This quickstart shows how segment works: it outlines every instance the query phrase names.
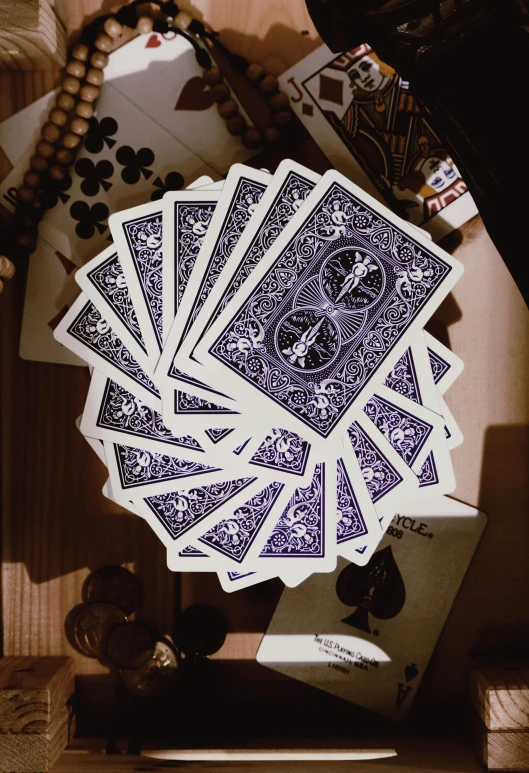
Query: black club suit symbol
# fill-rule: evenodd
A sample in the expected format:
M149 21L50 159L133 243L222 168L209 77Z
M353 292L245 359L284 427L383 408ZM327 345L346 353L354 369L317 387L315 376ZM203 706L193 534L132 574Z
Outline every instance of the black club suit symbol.
M107 227L104 223L108 218L109 214L109 209L103 202L97 202L90 206L86 201L75 201L70 208L70 214L73 219L78 221L75 230L78 237L84 239L90 239L95 234L96 230L101 234L105 231Z
M110 161L103 159L94 164L92 160L88 158L82 158L77 161L75 165L75 172L83 180L80 186L83 193L87 196L96 196L102 187L106 192L112 187L112 183L107 180L112 176L114 169L113 165Z
M141 148L136 152L129 146L121 146L116 153L116 159L118 163L124 167L121 173L122 180L128 184L133 184L137 183L141 175L147 180L153 172L149 167L154 163L155 157L153 151L148 148Z
M101 152L106 144L108 148L111 148L118 142L111 137L117 133L118 125L115 119L108 117L102 118L100 122L96 117L92 117L89 121L89 129L85 138L84 146L87 151L94 154Z
M184 178L179 172L169 172L163 181L161 177L157 177L153 183L153 187L159 188L151 194L151 201L155 201L161 199L166 192L171 191L177 191L181 189L184 183Z
M53 180L50 176L46 176L45 185L45 189L39 193L38 200L43 209L50 209L57 205L59 200L65 203L70 199L70 195L65 192L72 186L72 177L67 173L64 178L60 181Z

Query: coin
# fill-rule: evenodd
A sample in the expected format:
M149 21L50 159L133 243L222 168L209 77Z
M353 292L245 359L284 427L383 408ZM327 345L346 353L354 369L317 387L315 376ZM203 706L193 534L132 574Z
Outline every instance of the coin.
M134 694L140 697L147 697L167 689L175 679L178 668L178 663L175 651L168 642L160 640L155 643L153 655L142 668L133 670L120 670L120 676L125 687Z
M89 657L104 659L107 649L107 642L109 635L115 627L128 621L126 616L118 607L105 603L99 603L84 606L80 611L76 619L74 629L74 639L80 651Z
M109 658L120 668L129 670L141 668L152 656L154 647L153 638L147 627L136 622L127 622L115 628L109 638L107 648Z
M109 565L98 570L88 577L85 587L85 599L88 604L102 602L114 605L120 609L128 616L139 609L141 584L138 577L125 568L115 565Z
M173 639L177 647L188 657L196 656L203 657L212 654L220 649L225 641L228 625L227 621L223 614L213 607L208 605L193 605L182 612L175 622L173 632Z

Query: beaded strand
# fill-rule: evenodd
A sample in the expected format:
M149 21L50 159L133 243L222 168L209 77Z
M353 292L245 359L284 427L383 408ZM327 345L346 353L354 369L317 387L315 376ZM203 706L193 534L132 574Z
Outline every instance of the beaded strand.
M166 19L155 19L139 12L144 2L135 0L113 14L100 17L89 24L80 36L79 42L72 47L55 103L42 130L21 185L18 190L14 221L18 234L13 252L16 257L27 257L36 250L38 224L49 206L53 206L57 194L69 186L71 179L68 172L88 130L104 78L104 69L108 63L108 55L114 48L116 40L123 35L126 26L141 34L175 32L186 38L194 48L197 61L204 70L203 76L219 114L225 121L227 130L231 135L240 137L243 145L251 150L278 141L282 129L292 121L287 94L280 91L277 78L267 73L261 65L249 62L243 57L231 53L217 38L217 34L209 31L189 14L179 9L176 3L153 0ZM236 71L243 73L252 86L256 88L267 101L272 116L271 123L260 130L253 126L240 114L238 104L218 67L213 65L208 51L199 44L197 39L208 41L222 52ZM7 258L0 255L0 277L8 279L15 273L14 264Z

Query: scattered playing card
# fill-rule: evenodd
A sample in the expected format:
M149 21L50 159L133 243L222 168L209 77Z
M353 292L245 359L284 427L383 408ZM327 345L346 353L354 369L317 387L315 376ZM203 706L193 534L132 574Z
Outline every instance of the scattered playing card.
M214 170L132 104L107 83L98 100L96 115L89 120L90 126L73 167L72 175L65 178L61 191L41 193L48 208L39 227L39 234L79 267L109 244L108 218L111 212L152 200L160 199L166 191L183 189L200 174L217 175ZM3 182L0 192L19 185L25 168L17 165ZM4 200L5 205L13 210L15 201L11 203Z
M437 239L477 214L477 209L455 165L409 91L409 85L390 67L381 61L367 44L341 54L334 54L323 44L280 77L281 86L290 98L292 108L334 166L405 219L426 229Z
M258 663L393 719L403 719L412 704L436 643L485 526L486 516L475 508L442 497L395 516L388 533L367 565L361 568L340 558L334 574L315 575L294 590L285 590L257 654Z
M239 138L229 134L213 100L203 76L203 70L196 61L194 47L182 36L171 32L162 34L154 32L147 36L138 36L112 53L105 71L105 79L113 88L145 114L154 120L170 134L195 153L219 174L225 174L233 163L245 161L253 154L242 145Z
M85 359L56 341L53 332L79 293L74 277L75 264L49 245L44 239L40 238L35 252L30 256L28 270L19 352L23 359L74 365L85 365Z
M313 574L334 572L338 556L350 560L359 576L371 577L369 567L379 554L381 540L403 540L403 528L423 535L424 527L415 528L411 512L430 514L432 496L452 491L455 483L449 449L463 438L441 395L461 372L460 359L423 333L424 323L456 281L463 268L415 226L405 223L335 171L321 177L291 161L282 161L275 175L236 164L223 182L213 184L207 175L189 182L189 190L175 190L110 216L113 241L76 272L82 294L53 313L56 339L91 366L91 384L79 428L108 468L103 494L146 521L167 548L168 566L175 571L214 571L229 592L276 577L295 588ZM55 251L56 262L66 271L74 262ZM113 149L108 123L99 144Z
M381 382L462 273L462 265L391 213L337 172L327 172L233 299L196 347L195 356L206 366L207 380L255 412L266 410L275 416L278 425L296 432L314 443L345 432L359 403L363 404L376 384Z

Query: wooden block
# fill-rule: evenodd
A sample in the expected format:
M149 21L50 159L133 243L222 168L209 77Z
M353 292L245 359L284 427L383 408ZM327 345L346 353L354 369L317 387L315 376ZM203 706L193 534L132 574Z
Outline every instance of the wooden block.
M472 702L484 725L491 730L529 730L529 664L525 662L517 662L504 659L474 659L469 673L469 689Z
M74 690L74 673L71 658L58 657L7 657L0 660L0 733L35 734L48 732L57 715L63 711Z
M0 773L47 773L72 739L75 733L75 718L67 706L63 707L49 726L47 732L41 733L16 733L0 734Z
M474 747L480 762L490 771L529 771L529 731L492 731L486 727L477 713L472 711L472 738Z
M66 45L65 32L48 0L0 0L0 69L19 70L36 70L53 69L65 66L66 56Z

